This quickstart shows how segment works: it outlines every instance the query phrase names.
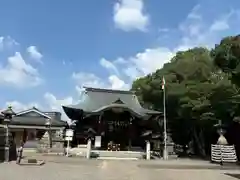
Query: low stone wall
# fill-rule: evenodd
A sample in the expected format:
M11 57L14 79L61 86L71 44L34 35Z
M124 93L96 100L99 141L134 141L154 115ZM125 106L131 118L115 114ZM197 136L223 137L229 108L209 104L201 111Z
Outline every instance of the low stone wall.
M37 152L42 153L47 153L51 152L60 153L64 153L65 151L64 145L64 141L61 137L57 137L53 136L52 139L52 147L50 147L49 138L48 132L46 132L43 137L39 140L37 147Z

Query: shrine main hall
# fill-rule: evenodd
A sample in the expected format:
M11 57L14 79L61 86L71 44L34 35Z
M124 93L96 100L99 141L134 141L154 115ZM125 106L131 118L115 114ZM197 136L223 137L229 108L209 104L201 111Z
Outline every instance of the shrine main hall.
M74 122L75 122L72 146L75 147L81 144L86 144L90 138L96 149L109 150L109 145L116 145L113 147L117 147L117 150L129 150L135 148L144 148L147 140L152 142L157 139L157 142L162 137L161 126L161 120L163 115L161 112L148 109L142 107L135 93L131 91L113 90L86 87L84 92L83 99L81 102L75 105L63 106L63 108L67 116Z

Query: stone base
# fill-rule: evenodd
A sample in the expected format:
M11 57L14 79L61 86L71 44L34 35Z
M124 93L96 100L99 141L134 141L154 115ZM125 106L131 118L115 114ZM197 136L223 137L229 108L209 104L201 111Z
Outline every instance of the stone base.
M17 165L23 165L36 166L40 166L45 164L45 161L41 160L33 159L22 159L20 163Z

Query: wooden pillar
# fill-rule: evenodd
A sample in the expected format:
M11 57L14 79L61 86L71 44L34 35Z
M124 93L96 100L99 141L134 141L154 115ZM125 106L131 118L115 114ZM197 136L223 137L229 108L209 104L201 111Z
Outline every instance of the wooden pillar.
M103 128L103 121L102 116L103 118L103 111L99 116L98 121L97 134L97 136L102 136ZM102 137L101 139L101 147L98 148L101 148L102 146Z
M98 118L98 122L97 127L98 125L97 130L97 135L101 135L102 129L102 115L104 114L101 113Z
M132 131L133 129L132 128L133 124L132 126L133 121L132 123L133 119L133 118L134 117L130 116L129 124L129 128L128 132L129 130L128 135L129 133L128 137L129 141L128 139L128 151L130 151L132 146Z
M27 131L28 130L24 129L22 138L22 142L25 143L27 139Z

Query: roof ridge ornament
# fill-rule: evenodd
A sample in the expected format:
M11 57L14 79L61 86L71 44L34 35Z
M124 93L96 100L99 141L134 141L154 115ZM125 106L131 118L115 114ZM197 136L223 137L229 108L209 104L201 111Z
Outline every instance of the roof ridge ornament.
M39 111L39 109L34 106L31 108Z

